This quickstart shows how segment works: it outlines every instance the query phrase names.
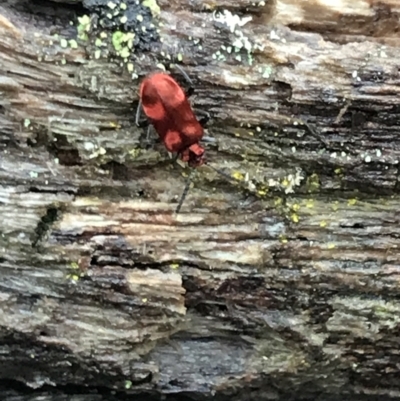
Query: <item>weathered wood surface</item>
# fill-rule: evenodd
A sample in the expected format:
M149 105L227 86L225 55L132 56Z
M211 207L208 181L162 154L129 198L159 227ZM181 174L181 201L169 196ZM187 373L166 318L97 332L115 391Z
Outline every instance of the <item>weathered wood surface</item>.
M398 331L400 318L399 285L399 108L398 103L400 54L398 34L400 9L397 1L341 1L340 7L324 1L229 2L161 1L161 14L153 20L163 41L151 46L151 53L141 41L126 63L105 48L99 59L95 42L102 30L112 36L112 29L92 29L89 41L64 42L76 38L76 16L100 14L89 1L67 3L3 2L0 6L0 289L0 371L2 400L67 399L74 393L78 400L122 399L126 393L187 394L195 398L216 394L221 399L329 399L370 400L384 396L399 398L399 370ZM159 63L168 64L179 59L197 86L194 106L212 114L208 135L216 140L206 145L210 164L245 179L236 184L225 181L206 167L201 167L180 216L173 212L184 185L183 167L172 165L161 143L149 149L134 122L139 80L128 71L130 62L140 78ZM233 34L216 10L254 17ZM307 121L316 129L315 137L299 122ZM235 52L238 41L252 49ZM21 390L17 382L38 390Z

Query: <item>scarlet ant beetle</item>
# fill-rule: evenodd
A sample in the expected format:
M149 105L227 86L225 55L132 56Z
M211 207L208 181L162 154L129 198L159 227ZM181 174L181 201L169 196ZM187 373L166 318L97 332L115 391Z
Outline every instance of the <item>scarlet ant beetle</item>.
M204 132L203 126L209 119L208 115L198 120L192 109L188 99L194 92L193 83L186 73L178 66L176 65L190 85L189 89L186 93L178 83L169 75L163 72L158 72L150 74L142 81L139 92L140 98L136 115L136 124L141 127L147 123L139 123L141 107L162 141L169 152L174 153L191 167L197 167L202 165L206 162L204 156L205 150L198 142L203 138ZM181 207L189 189L189 186L195 170L193 170L189 177L175 213L179 213Z
M208 119L208 115L199 121L196 117L187 98L194 93L193 83L184 71L180 70L191 85L186 94L182 88L171 76L163 72L158 72L148 75L142 82L140 88L140 100L137 111L136 118L136 124L139 126L144 125L139 123L140 111L141 106L148 119L160 137L169 152L174 153L181 157L182 161L187 162L190 167L197 167L204 164L204 149L199 143L204 134L203 126Z

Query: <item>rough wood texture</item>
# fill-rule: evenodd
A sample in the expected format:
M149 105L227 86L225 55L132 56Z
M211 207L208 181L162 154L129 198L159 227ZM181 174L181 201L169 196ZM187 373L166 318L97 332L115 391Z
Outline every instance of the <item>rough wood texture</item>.
M92 0L46 3L17 0L0 4L0 316L0 392L2 400L80 400L121 400L133 393L200 398L213 395L218 399L374 400L384 396L400 399L398 334L400 319L399 254L399 85L400 45L398 37L400 7L397 0L298 1L294 0L256 2L159 1L161 13L151 21L151 13L127 0L127 10L133 10L127 23L136 33L132 52L95 42L120 30L125 7L117 0L109 27L106 20L113 7ZM207 152L209 163L235 176L234 182L226 181L206 166L199 169L194 185L179 216L173 213L185 181L182 166L172 165L161 143L146 147L143 131L134 127L138 79L161 63L166 65L179 60L196 83L195 107L210 112ZM77 16L91 15L91 30L81 22L76 46ZM235 14L253 19L230 29ZM152 23L160 28L159 39L149 45L146 38L158 39Z

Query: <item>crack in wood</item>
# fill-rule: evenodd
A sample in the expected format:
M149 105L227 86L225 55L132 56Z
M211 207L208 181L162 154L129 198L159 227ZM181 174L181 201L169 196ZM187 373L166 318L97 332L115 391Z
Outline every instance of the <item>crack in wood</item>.
M61 209L53 206L47 208L45 215L40 219L34 231L34 237L32 241L32 247L37 248L40 243L46 238L50 231L53 225L61 216Z

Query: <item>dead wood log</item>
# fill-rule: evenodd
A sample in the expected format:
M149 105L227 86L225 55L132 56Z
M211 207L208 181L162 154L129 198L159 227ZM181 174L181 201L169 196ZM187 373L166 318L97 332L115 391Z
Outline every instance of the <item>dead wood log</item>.
M398 345L399 311L399 141L398 104L400 52L398 35L400 6L396 0L330 2L310 0L187 2L178 0L154 2L83 0L44 2L16 0L0 4L0 306L0 371L2 400L48 399L119 400L131 393L200 398L215 395L217 399L342 399L371 401L376 397L400 398ZM234 183L222 179L207 167L201 167L180 215L173 213L188 170L172 165L161 143L147 149L142 131L134 126L138 81L157 66L181 62L198 87L194 106L212 114L207 134L216 140L206 146L209 163L235 177ZM18 382L33 390L20 389Z

